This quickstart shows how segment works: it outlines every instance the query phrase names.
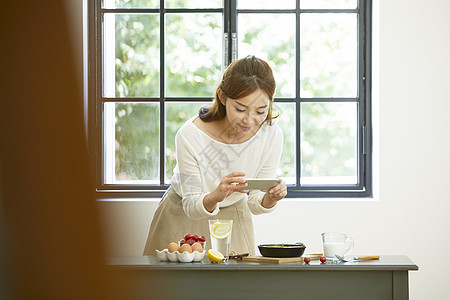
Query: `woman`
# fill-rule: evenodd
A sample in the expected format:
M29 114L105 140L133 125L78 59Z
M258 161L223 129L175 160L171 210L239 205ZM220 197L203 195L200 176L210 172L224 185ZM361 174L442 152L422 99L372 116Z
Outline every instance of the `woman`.
M233 225L230 250L239 253L255 253L254 237L252 221L252 214L268 213L274 210L278 201L285 197L287 191L285 183L280 178L278 184L269 190L245 190L239 189L248 185L243 177L275 178L283 147L283 133L277 125L272 123L272 105L276 85L271 68L266 62L253 56L233 61L225 71L222 80L216 91L214 102L211 107L202 107L198 115L191 118L178 130L176 137L176 146L177 162L170 186L160 203L153 218L143 255L155 255L155 249L164 249L172 241L177 242L187 233L206 236L207 244L211 246L207 219L233 219Z

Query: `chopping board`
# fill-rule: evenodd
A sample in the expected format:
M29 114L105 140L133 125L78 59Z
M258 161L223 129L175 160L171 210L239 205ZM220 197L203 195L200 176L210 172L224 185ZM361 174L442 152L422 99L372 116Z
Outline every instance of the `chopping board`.
M278 264L289 263L296 263L303 262L304 256L298 257L274 257L254 256L249 256L241 258L244 261L253 262L274 263ZM313 254L309 255L304 255L310 258L312 260L318 260L322 254Z

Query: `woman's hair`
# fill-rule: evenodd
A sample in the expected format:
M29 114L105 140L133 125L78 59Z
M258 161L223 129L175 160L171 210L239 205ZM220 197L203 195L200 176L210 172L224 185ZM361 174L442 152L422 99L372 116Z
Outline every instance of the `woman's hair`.
M238 99L245 97L260 89L268 95L269 100L268 114L265 121L268 121L270 125L272 120L278 116L272 116L272 111L273 97L275 92L276 84L272 70L268 64L263 60L259 59L254 56L247 56L247 57L233 61L226 69L223 75L222 80L216 91L214 100L212 105L200 108L199 113L199 117L204 121L209 122L219 120L224 118L226 114L226 110L219 98L219 88L227 98Z

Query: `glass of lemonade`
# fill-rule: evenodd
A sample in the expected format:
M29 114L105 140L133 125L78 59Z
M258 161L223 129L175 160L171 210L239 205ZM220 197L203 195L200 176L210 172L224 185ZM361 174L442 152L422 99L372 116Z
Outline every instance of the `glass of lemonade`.
M217 219L213 220L208 220L211 239L211 245L212 249L218 251L224 255L224 261L228 261L230 249L230 246L232 230L233 220L222 220Z

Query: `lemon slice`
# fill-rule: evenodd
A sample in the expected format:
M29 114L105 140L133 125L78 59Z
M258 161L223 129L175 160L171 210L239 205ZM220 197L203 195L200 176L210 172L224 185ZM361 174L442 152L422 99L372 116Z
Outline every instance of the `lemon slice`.
M224 258L223 254L221 252L211 249L209 249L208 252L208 257L212 263L216 263L221 262Z
M211 225L211 234L214 238L219 239L223 239L227 237L231 234L232 229L232 225L229 223L217 223L219 224L215 224Z

